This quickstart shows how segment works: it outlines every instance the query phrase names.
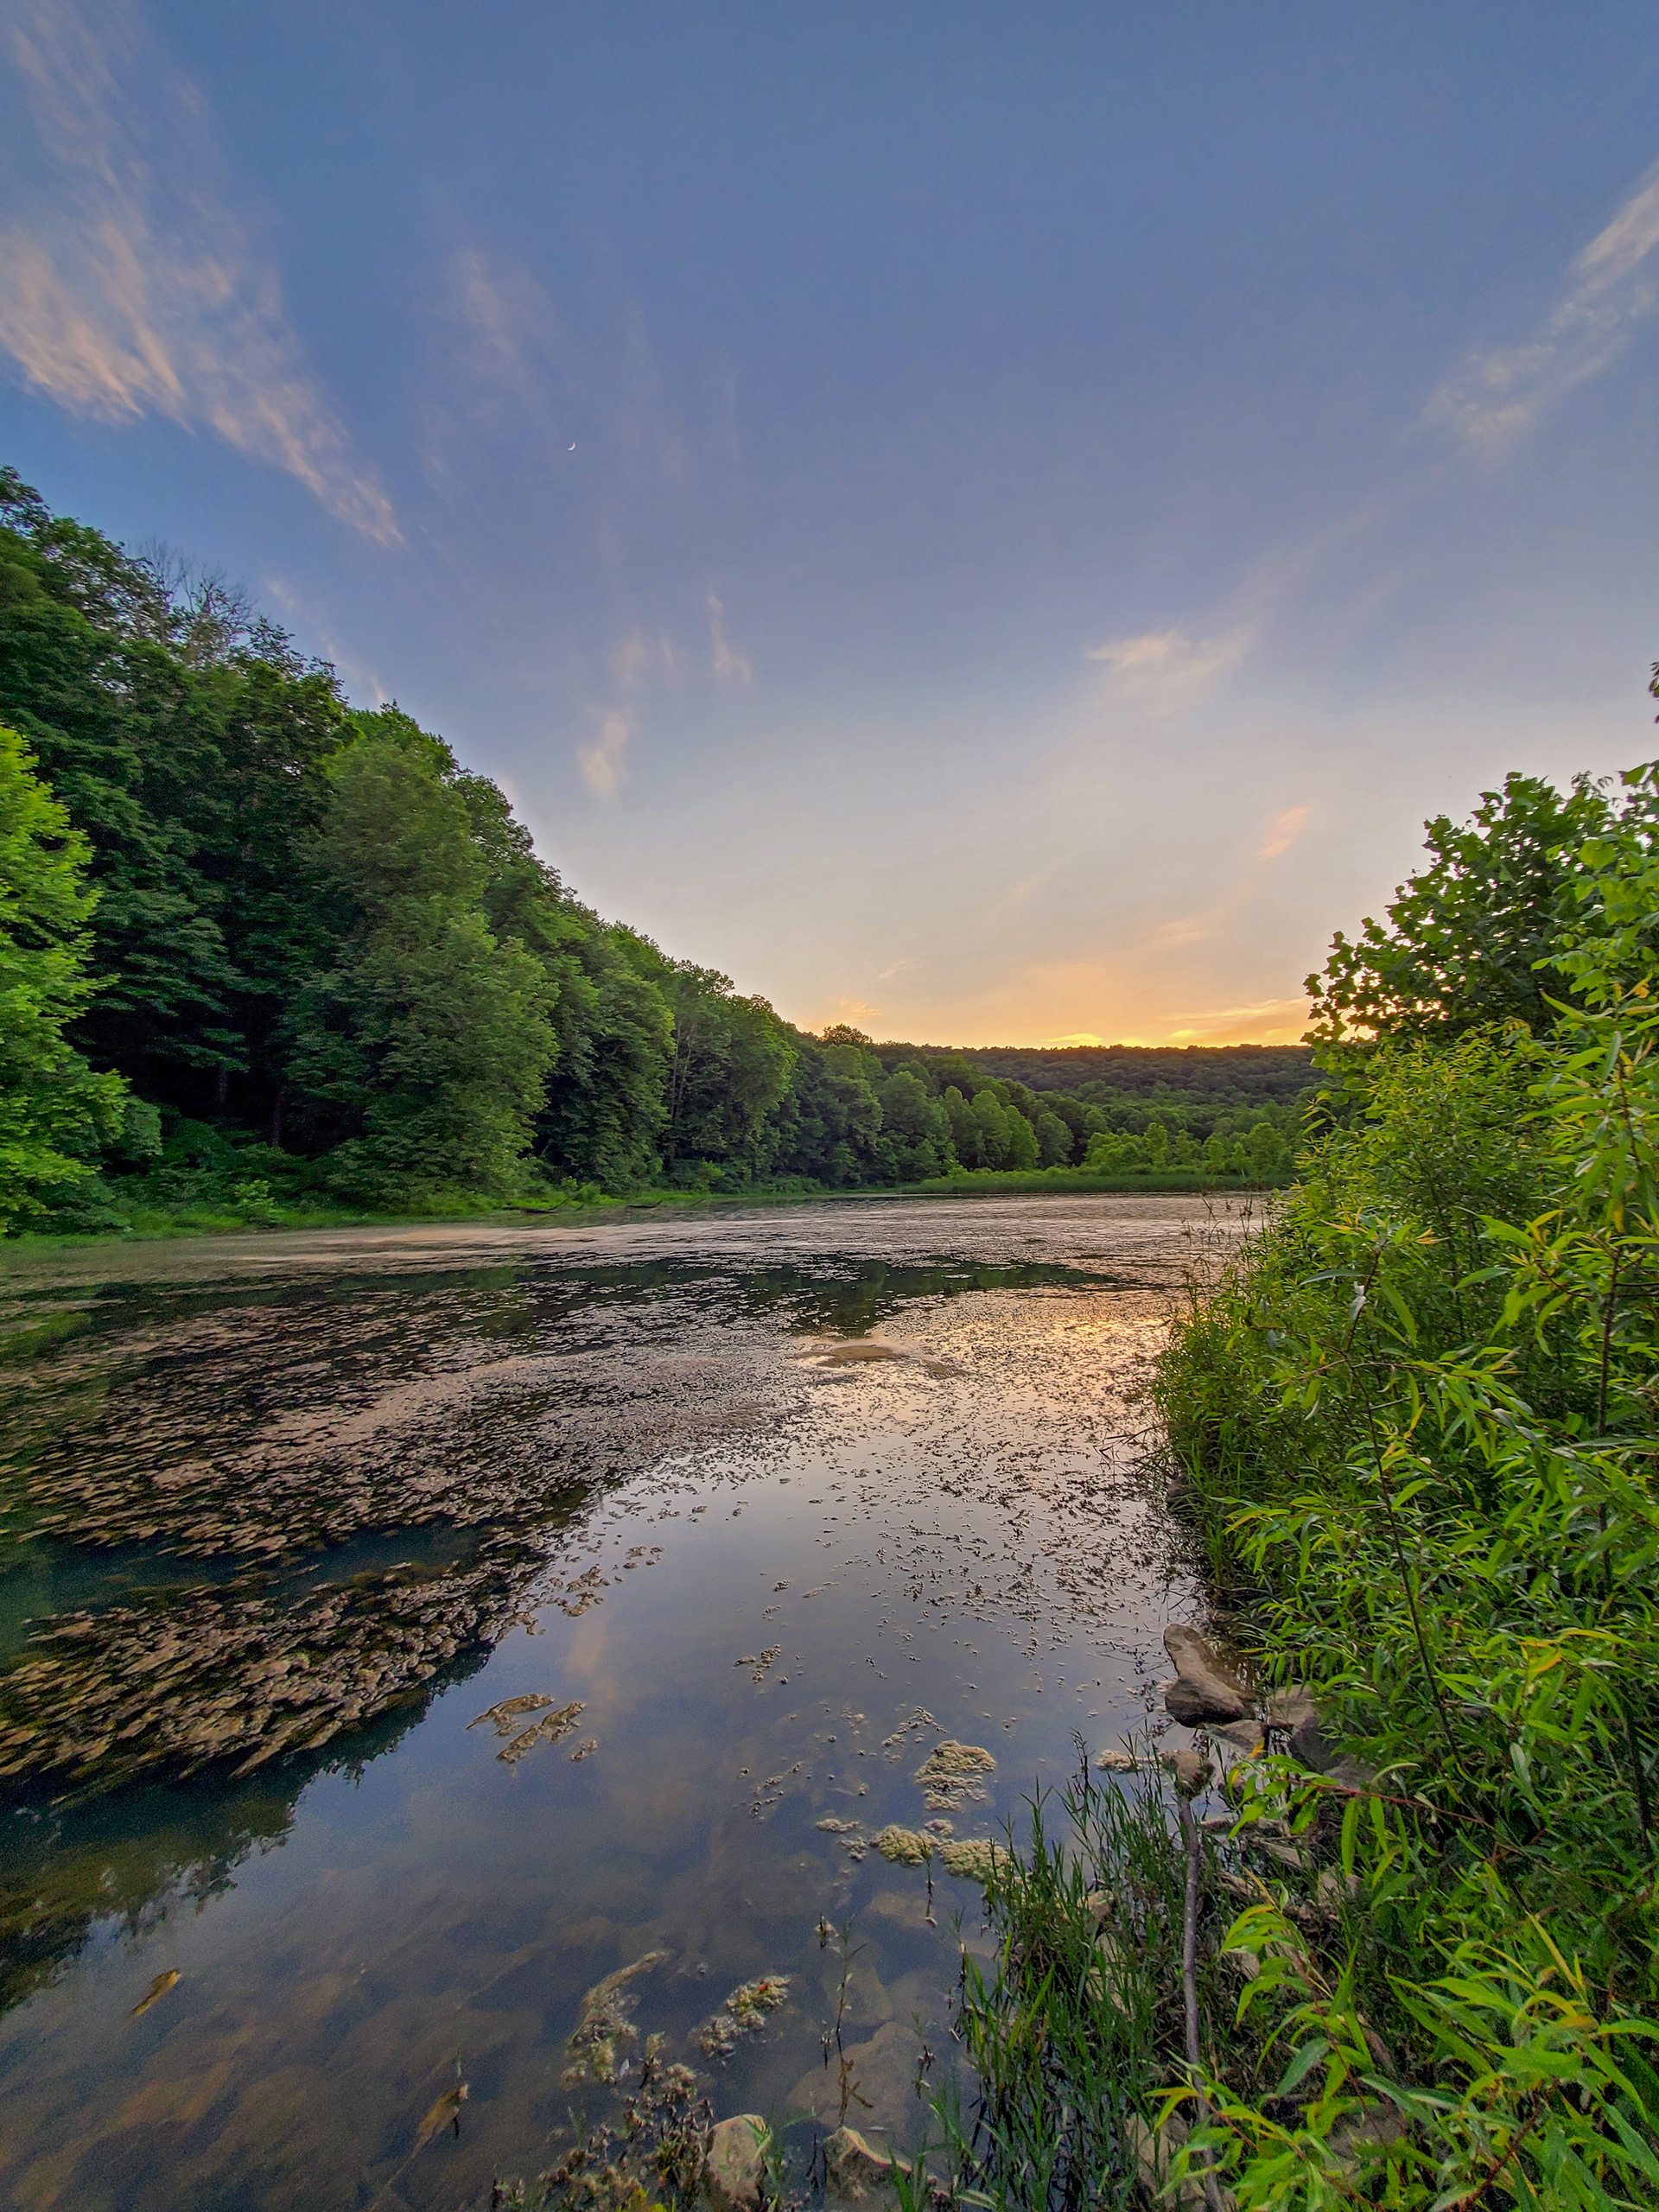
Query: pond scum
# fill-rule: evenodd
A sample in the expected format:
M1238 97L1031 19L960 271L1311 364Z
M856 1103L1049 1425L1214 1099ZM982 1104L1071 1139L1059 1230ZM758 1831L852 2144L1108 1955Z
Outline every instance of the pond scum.
M1659 1923L1655 1751L1659 1726L1659 1007L1652 993L1659 898L1659 772L1640 771L1592 838L1567 846L1535 832L1540 789L1514 778L1462 839L1435 824L1439 862L1356 947L1339 940L1321 1000L1329 1077L1294 1190L1219 1281L1179 1315L1155 1388L1177 1471L1174 1499L1205 1552L1250 1711L1195 1732L1173 1757L1149 1744L1081 1760L1075 1781L978 1866L996 1954L987 1967L963 1949L956 2027L974 2086L932 2099L931 2141L885 2175L900 2212L953 2204L1029 2212L1163 2202L1230 2212L1317 2212L1355 2203L1413 2212L1637 2212L1659 2202ZM874 1845L931 1882L936 1835L890 1827ZM1530 1020L1503 1001L1506 972L1534 997Z

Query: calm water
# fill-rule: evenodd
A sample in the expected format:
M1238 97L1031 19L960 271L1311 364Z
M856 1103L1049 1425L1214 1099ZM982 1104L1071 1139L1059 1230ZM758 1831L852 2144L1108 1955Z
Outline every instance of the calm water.
M981 1943L976 1888L901 1867L867 1847L883 1825L948 1819L957 1839L995 1835L1030 1793L1143 1720L1163 1623L1194 1602L1142 1468L1146 1366L1198 1240L1230 1234L1180 1198L841 1202L578 1230L421 1230L162 1245L30 1262L0 1279L9 1399L0 1632L4 1877L0 1888L0 2199L26 2208L452 2208L477 2198L497 2172L535 2171L573 2106L597 2116L613 2090L566 2076L586 1991L653 1952L624 1990L633 2026L704 2074L716 2113L764 2112L802 2149L836 2095L821 2058L842 1966L814 1931L850 1924L857 1952L842 2027L872 2133L912 2136L918 2074L941 2078L959 1943ZM737 1984L786 1975L789 2000L727 2057L704 2056L696 2034ZM982 1796L929 1808L915 1772L944 1736L989 1751ZM422 2117L455 2078L470 2084L462 2124L410 2157Z

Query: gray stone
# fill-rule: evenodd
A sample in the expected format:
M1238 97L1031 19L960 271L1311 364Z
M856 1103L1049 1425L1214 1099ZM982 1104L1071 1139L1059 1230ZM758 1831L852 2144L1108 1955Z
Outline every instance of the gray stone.
M892 2159L870 2144L858 2130L842 2124L827 2139L824 2145L827 2178L832 2193L843 2203L856 2203L883 2194L896 2193Z
M1246 1719L1251 1712L1250 1694L1220 1659L1205 1638L1190 1626L1174 1623L1165 1630L1164 1645L1185 1689L1179 1694L1181 1705L1197 1711L1197 1719L1230 1721ZM1166 1705L1179 1720L1187 1717L1172 1700L1176 1694L1173 1688L1166 1690Z
M1313 1714L1315 1708L1312 1694L1303 1684L1273 1692L1267 1700L1265 1710L1269 1726L1293 1731L1301 1721Z
M766 2180L766 2153L771 2137L767 2124L761 2116L747 2113L721 2120L713 2130L702 2175L702 2193L714 2212L753 2212L764 2202Z
M1316 1709L1311 1708L1291 1732L1289 1741L1290 1753L1306 1769L1325 1776L1350 1789L1367 1789L1375 1780L1374 1770L1343 1751L1338 1743L1325 1729Z
M1211 1735L1252 1758L1262 1749L1265 1739L1262 1726L1254 1719L1228 1722L1211 1722L1207 1725Z
M1193 1796L1208 1788L1213 1778L1212 1768L1193 1750L1183 1748L1166 1755L1165 1763L1173 1774L1178 1792L1184 1796Z

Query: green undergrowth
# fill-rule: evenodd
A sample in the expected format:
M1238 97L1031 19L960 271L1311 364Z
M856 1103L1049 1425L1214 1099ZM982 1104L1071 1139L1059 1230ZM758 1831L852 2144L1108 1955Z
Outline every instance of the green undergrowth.
M1321 1727L1233 1764L1224 1821L1198 1842L1194 2038L1173 2034L1170 1954L1183 1849L1148 1804L1106 1815L1074 1792L1059 1833L1038 1834L992 1891L1001 1952L988 1985L967 1969L961 2031L985 2072L963 2201L1029 2208L1165 2200L1290 2212L1358 2203L1410 2212L1631 2212L1659 2203L1659 775L1643 771L1604 834L1549 856L1553 906L1513 893L1523 850L1495 804L1478 839L1406 893L1365 944L1380 975L1410 981L1371 1038L1326 1037L1327 1083L1298 1173L1259 1232L1192 1281L1154 1390L1178 1467L1175 1502L1211 1568L1215 1601L1258 1691L1312 1694ZM1539 958L1542 912L1551 992L1536 1021L1489 1020L1478 974L1441 955L1453 923L1472 944ZM1084 1898L1090 1886L1136 1900L1112 1980L1090 1975ZM1193 2132L1131 2175L1125 2145L1159 2107Z

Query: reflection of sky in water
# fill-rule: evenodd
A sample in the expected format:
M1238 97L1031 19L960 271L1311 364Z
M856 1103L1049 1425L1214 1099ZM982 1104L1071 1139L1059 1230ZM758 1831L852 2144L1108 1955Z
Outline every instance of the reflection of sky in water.
M219 1483L302 1487L305 1415L316 1410L318 1484L391 1501L420 1481L489 1528L502 1495L560 1499L555 1525L527 1509L518 1524L541 1562L512 1601L521 1615L482 1666L462 1653L416 1701L336 1738L306 1766L137 1787L61 1815L27 1796L11 1820L14 1859L59 1920L9 1885L8 1945L70 1962L0 2024L10 2111L0 2190L30 2207L327 2207L365 2204L404 2163L419 2120L461 2064L472 2088L460 2142L446 2134L404 2171L388 2202L444 2208L537 2164L575 2094L560 2079L584 1989L650 1948L669 1955L631 1986L639 2033L664 2031L672 2056L733 1986L768 1972L791 1976L791 2003L713 2075L715 2108L800 2120L834 2086L819 2063L840 1964L813 1930L850 1922L858 1954L842 2034L870 2101L856 2124L908 2133L923 2051L944 2067L957 1934L976 1940L977 1891L942 1873L927 1881L859 1847L884 1825L950 1817L959 1837L990 1834L1073 1763L1072 1732L1097 1746L1139 1721L1171 1593L1162 1526L1135 1482L1135 1391L1186 1257L1181 1200L1089 1198L1041 1205L822 1206L547 1238L416 1231L414 1258L393 1239L312 1239L280 1269L281 1247L213 1252L122 1254L143 1280L90 1302L90 1327L34 1363L31 1470L95 1439L128 1471L207 1457ZM338 1551L278 1559L278 1579L372 1578L396 1560L454 1560L458 1511L417 1530L351 1530ZM531 1694L585 1706L570 1735L505 1765L483 1709ZM941 1734L995 1753L985 1799L930 1815L913 1774ZM98 1601L85 1547L35 1545L16 1586L61 1605ZM109 1595L168 1573L162 1541L108 1555ZM904 1357L819 1365L820 1338L866 1334ZM62 1305L62 1276L20 1281L24 1319ZM137 2020L130 2007L167 1968L182 1979ZM198 1406L213 1409L213 1444L184 1434Z

